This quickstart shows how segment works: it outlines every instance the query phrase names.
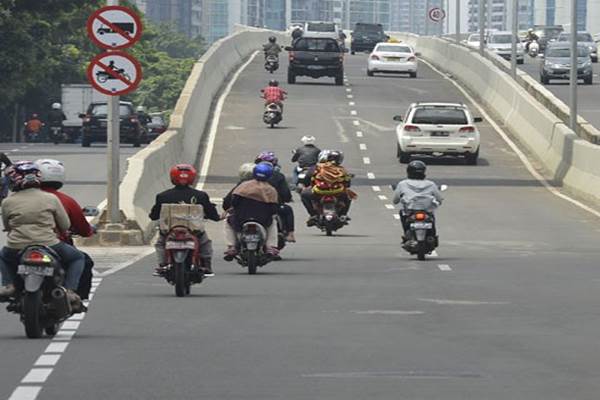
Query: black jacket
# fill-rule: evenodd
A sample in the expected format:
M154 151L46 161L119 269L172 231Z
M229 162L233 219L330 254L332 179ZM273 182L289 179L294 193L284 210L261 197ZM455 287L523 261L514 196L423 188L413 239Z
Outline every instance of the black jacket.
M202 191L196 190L187 186L175 186L175 187L158 194L154 205L149 215L149 218L154 221L159 220L162 204L198 204L203 206L204 210L205 219L209 219L215 221L219 221L220 217L214 204L211 203L208 194Z
M292 195L287 181L285 175L278 171L274 171L272 177L267 182L272 185L276 190L278 194L280 204L292 202Z
M51 110L48 115L48 122L50 126L62 126L63 121L67 119L64 113L60 110Z
M301 168L305 168L317 164L319 153L322 151L314 145L304 145L296 150L292 158L291 162L297 162Z
M250 220L255 220L266 228L270 227L273 222L273 216L277 214L278 210L278 205L273 203L266 203L243 197L236 195L232 195L231 204L235 211L233 212L232 225L236 231L240 232L242 224Z

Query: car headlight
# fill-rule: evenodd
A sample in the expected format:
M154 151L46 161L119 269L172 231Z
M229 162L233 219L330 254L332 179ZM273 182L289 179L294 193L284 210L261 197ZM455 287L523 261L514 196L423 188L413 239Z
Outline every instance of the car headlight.
M581 64L582 69L583 68L587 68L592 66L592 63L590 59L589 61L587 61Z

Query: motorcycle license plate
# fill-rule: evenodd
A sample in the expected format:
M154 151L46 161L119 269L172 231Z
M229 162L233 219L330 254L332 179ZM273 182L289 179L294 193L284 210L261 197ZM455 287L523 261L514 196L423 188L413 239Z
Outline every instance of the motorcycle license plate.
M422 222L416 222L411 224L411 227L415 229L430 229L434 226L433 225L432 223Z
M107 122L103 121L100 122L100 127L107 127Z
M170 250L195 249L195 242L193 241L189 241L185 242L167 242L165 246L166 249Z
M53 276L54 272L54 268L52 267L37 266L23 265L19 265L18 268L18 274L21 275L30 275L30 274L46 276Z

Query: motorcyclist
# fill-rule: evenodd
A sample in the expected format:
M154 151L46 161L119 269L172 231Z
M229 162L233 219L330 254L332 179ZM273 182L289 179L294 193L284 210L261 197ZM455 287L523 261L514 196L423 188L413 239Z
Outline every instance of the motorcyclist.
M40 159L35 162L41 173L41 189L56 196L60 201L68 215L71 225L68 231L62 232L58 239L73 246L73 240L72 235L77 235L83 237L91 237L94 233L95 229L90 225L85 216L81 207L75 199L60 190L63 186L65 181L65 169L62 162L54 159ZM87 299L91 285L93 262L90 256L82 251L86 261L84 270L81 277L78 289L78 293L82 299Z
M9 188L9 179L5 172L8 167L12 165L11 161L5 153L0 152L0 171L2 171L0 181L1 181L0 198L0 202L8 196Z
M272 164L274 168L273 175L268 181L277 191L279 200L279 205L278 214L281 218L283 225L283 230L288 233L285 239L288 242L296 242L294 233L295 229L293 209L286 203L290 203L293 200L287 180L284 174L280 172L281 167L278 162L278 159L274 153L270 151L263 151L255 158L255 164L258 164L262 162L268 162Z
M304 32L303 33L303 29L299 27L296 27L292 32L291 34L292 38L292 44L302 37Z
M209 196L206 192L197 190L192 187L197 177L197 171L192 165L186 164L177 164L170 169L170 178L174 187L156 195L155 203L151 210L149 217L152 221L158 221L160 217L161 208L163 204L197 204L202 206L204 210L204 217L213 221L219 221L221 219L215 206L210 200ZM194 232L199 238L201 258L205 276L215 276L212 267L212 258L213 254L212 243L205 231L200 232ZM163 276L166 271L167 263L165 250L166 232L160 232L159 237L155 245L158 261L158 266L155 270L154 276Z
M52 103L52 110L48 114L47 120L50 127L60 127L62 128L64 120L66 120L66 116L62 110L62 106L59 102Z
M357 196L350 188L352 175L341 165L344 158L343 152L336 150L325 150L320 153L318 162L311 176L311 185L302 191L301 196L302 202L310 216L307 222L307 226L312 226L316 224L318 217L317 211L314 207L314 203L319 201L321 197L327 195L337 197L342 206L339 211L341 220L342 219L347 221L351 219L347 216L352 200Z
M279 82L276 80L270 80L268 86L262 89L261 88L262 97L265 101L265 106L272 104L277 104L280 108L283 113L283 101L286 99L287 93L286 91L279 87Z
M402 242L406 241L406 234L410 228L407 221L407 217L411 210L416 211L424 211L432 213L438 206L442 204L443 198L437 185L432 181L426 179L426 164L420 160L410 161L407 167L407 179L400 181L397 185L394 192L393 203L397 204L401 203L400 217L404 229L405 235ZM434 219L433 234L437 236Z
M8 168L7 174L10 178L13 194L2 202L2 217L4 228L8 233L6 245L0 252L0 267L4 287L0 288L0 297L13 297L17 291L14 283L20 252L28 246L37 245L48 246L57 253L64 264L66 275L64 285L67 292L67 296L74 310L81 310L81 300L76 292L85 263L84 255L73 247L57 239L57 232L64 233L70 228L70 221L67 213L58 198L54 195L40 190L41 182L41 174L37 165L29 161L21 161Z
M39 136L41 132L41 130L44 125L37 113L33 113L29 119L25 123L25 127L26 139L30 141Z
M268 40L268 43L267 43L263 45L263 49L265 57L265 59L269 56L274 56L278 57L280 52L282 52L282 47L277 44L277 40L275 36L271 36Z
M525 51L528 52L530 44L534 41L539 41L539 37L534 31L532 28L529 28L527 32L526 39Z
M293 151L293 156L291 160L294 164L296 161L301 169L307 169L317 164L319 155L322 151L314 145L316 140L314 136L308 135L301 138L302 146ZM298 171L294 167L293 174L293 181L294 185L298 185Z
M137 106L136 109L136 116L141 125L145 127L152 121L151 117L147 114L146 109L144 106Z
M242 225L249 220L254 220L261 224L267 231L266 253L273 257L278 256L277 241L277 228L273 220L278 211L278 192L267 182L273 174L273 167L271 163L262 162L254 166L252 173L252 179L246 180L242 182L234 188L231 194L231 199L227 204L224 198L224 209L227 205L228 217L225 226L225 236L227 248L224 259L231 262L237 254L237 232L241 231Z

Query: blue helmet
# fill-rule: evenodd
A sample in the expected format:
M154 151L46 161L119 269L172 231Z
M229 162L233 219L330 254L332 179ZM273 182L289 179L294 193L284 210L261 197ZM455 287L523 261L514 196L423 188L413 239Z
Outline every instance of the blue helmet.
M272 177L274 168L272 164L267 162L261 162L255 166L253 170L253 178L259 181L266 181Z

